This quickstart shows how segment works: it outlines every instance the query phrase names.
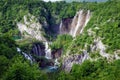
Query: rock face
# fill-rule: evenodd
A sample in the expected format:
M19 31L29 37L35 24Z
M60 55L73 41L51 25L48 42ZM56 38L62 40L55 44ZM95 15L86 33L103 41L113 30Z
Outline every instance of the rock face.
M60 34L66 34L70 32L71 28L72 27L70 27L72 22L72 18L65 18L64 20L63 18L60 24L60 32L59 30Z
M83 51L83 53L82 54L78 54L66 56L65 57L63 61L62 68L63 66L63 68L66 72L70 72L72 68L73 64L82 64L85 60L89 59L89 55L88 55L87 51Z
M36 60L38 62L39 66L39 67L44 68L48 66L54 66L54 62L51 60L44 59L41 58Z
M63 49L62 51L62 49L59 49L52 51L52 58L55 59L61 57Z
M68 53L65 54L68 54L63 57L63 62L62 66L63 68L66 72L70 72L73 65L74 64L81 64L86 60L88 59L92 61L102 58L105 58L109 61L113 61L115 59L120 59L120 57L117 55L119 55L119 51L115 51L114 54L112 54L106 53L106 45L103 44L100 37L99 37L95 39L94 40L92 44L91 44L89 49L91 50L88 50L89 52L88 54L87 50L84 50L81 54L73 54L75 55L69 54L69 50ZM97 58L98 57L94 58L92 58L88 55L94 53L96 51L98 51L101 57ZM93 53L90 53L91 52Z
M44 45L38 44L34 44L32 48L32 49L31 53L37 56L45 56L45 49Z
M23 24L22 22L18 22L17 24L18 28L21 33L23 37L28 38L34 38L41 41L45 41L45 39L42 35L42 25L38 22L37 18L36 18L33 16L29 14L27 15L25 15L23 20Z
M113 60L114 59L120 59L119 55L118 57L118 52L117 54L115 50L114 54L112 54L106 53L106 45L103 44L99 36L97 39L94 39L93 44L91 44L90 48L91 52L98 51L99 51L99 54L103 57L107 59L109 61Z
M61 28L59 30L60 34L69 34L73 36L74 37L77 35L82 33L85 26L86 26L90 19L91 15L91 14L90 10L84 11L86 10L81 10L78 12L77 13L72 20L72 18L67 18L62 20L59 28Z
M99 50L100 55L108 59L111 55L106 53L105 51L106 49L105 45L104 45L100 39L101 38L97 38L96 40L95 38L93 45L91 45L91 50L92 52L96 50Z

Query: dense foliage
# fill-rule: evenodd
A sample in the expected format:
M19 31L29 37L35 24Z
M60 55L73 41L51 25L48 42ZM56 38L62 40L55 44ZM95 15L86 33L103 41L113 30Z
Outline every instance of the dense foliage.
M96 7L92 8L94 9L90 8L91 10L94 10L93 16L90 21L86 28L86 30L90 28L92 28L93 32L94 30L96 34L96 36L100 36L102 39L103 43L107 45L108 46L107 51L107 52L112 53L114 53L112 52L118 49L120 49L119 42L120 42L119 38L120 38L119 32L120 32L119 24L120 24L119 18L120 16L120 12L118 10L120 7L119 5L120 3L118 0L114 1L110 1L106 3L101 3L95 6L97 7L95 8ZM96 27L100 29L95 29Z
M13 58L13 56L15 56L17 52L16 50L16 46L15 42L11 37L10 39L9 35L5 34L4 35L0 35L0 55L3 55L9 59Z
M72 70L70 74L68 75L72 77L69 77L69 80L119 80L120 76L119 78L120 72L119 68L120 66L120 60L115 61L112 63L108 63L104 60L99 60L94 62L86 61L81 65L74 65ZM63 75L60 77L64 77L65 78L60 80L66 80L67 78L68 77Z
M16 50L17 45L13 38L15 35L20 36L18 29L17 31L16 23L23 20L23 16L28 14L29 13L37 17L40 23L43 24L44 30L45 28L46 33L51 33L48 35L53 35L54 31L53 29L55 28L54 25L59 24L61 19L66 18L72 18L79 9L83 9L88 10L88 9L92 12L92 16L90 21L86 27L84 31L84 34L80 35L79 35L73 40L72 36L66 35L59 35L56 40L55 40L51 46L52 50L58 49L61 48L66 52L67 50L71 50L71 54L81 53L80 49L85 49L89 50L89 45L93 42L94 38L93 36L89 36L87 30L90 29L95 32L95 37L100 37L102 38L102 42L108 46L107 48L107 52L110 53L115 53L113 52L120 49L120 19L120 10L119 12L120 6L120 2L119 0L109 1L104 3L100 3L92 2L94 3L85 2L81 3L79 2L67 3L63 1L64 2L60 2L52 3L50 2L46 3L40 0L1 0L0 3L0 79L5 80L119 80L120 78L120 69L119 71L120 65L120 60L116 60L112 62L109 63L105 60L101 60L90 62L92 61L85 61L83 64L79 65L74 65L71 72L69 73L64 73L66 72L60 70L60 71L50 74L52 73L45 74L44 72L40 71L37 65L35 64L31 64L25 59L20 55L18 53ZM20 45L22 46L29 47L24 44L30 44L24 41L24 42L25 43ZM96 55L92 55L93 57ZM87 45L87 47L84 46Z
M13 64L12 62L12 64L9 68L7 72L5 77L2 79L9 80L44 80L42 79L46 80L47 79L47 75L46 77L43 73L42 74L38 68L39 67L33 64L31 66L30 63L26 61L22 60L24 59L19 57L16 59L15 60Z
M39 70L39 68L36 64L32 64L32 66L29 61L28 61L22 56L17 52L16 45L15 41L11 38L10 38L8 34L3 34L5 35L1 35L0 38L0 79L5 80L43 80L43 79L47 80L47 76Z
M58 35L56 41L52 43L54 44L51 45L52 50L58 49L62 48L64 51L65 52L70 45L72 41L72 36L68 35L64 34L66 35Z

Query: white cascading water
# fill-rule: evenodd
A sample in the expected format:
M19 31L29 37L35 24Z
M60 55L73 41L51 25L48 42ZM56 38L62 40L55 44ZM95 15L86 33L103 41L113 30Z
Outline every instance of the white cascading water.
M75 28L73 34L72 32L73 36L74 37L75 37L78 30L81 24L82 19L83 15L82 16L83 10L80 10L78 18L77 24Z
M85 23L83 26L83 27L80 32L80 35L83 31L85 26L86 26L90 19L90 14L91 16L90 11L89 9L87 12Z
M71 25L71 29L69 34L72 35L73 35L75 26L76 26L78 19L79 12L77 12L72 21Z
M54 67L55 66L59 66L60 64L58 61L58 59L55 59Z
M39 53L38 52L37 46L33 47L35 48L35 52L38 56Z
M24 57L32 63L33 62L32 58L33 59L31 55L26 54L26 53L21 51L21 49L17 47L17 52L21 53L21 55L22 53Z
M51 50L48 45L48 42L43 43L45 44L45 57L48 59L52 59L51 52Z
M62 34L62 24L63 26L62 19L60 25L59 29L59 33Z
M89 22L90 18L91 15L90 10L84 11L86 10L80 10L80 11L76 13L76 14L72 20L71 24L70 22L69 25L70 23L69 29L70 27L70 31L68 32L64 31L64 26L65 28L63 21L61 21L59 28L59 33L62 34L67 33L73 36L74 38L79 32L81 34L83 32L84 28L87 24Z

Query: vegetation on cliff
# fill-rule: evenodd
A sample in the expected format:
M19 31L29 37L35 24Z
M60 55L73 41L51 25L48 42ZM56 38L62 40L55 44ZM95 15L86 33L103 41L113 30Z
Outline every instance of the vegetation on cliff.
M65 53L69 50L71 51L70 54L76 54L76 53L80 54L83 49L90 50L90 45L94 43L94 39L100 37L102 42L106 45L106 52L109 53L114 54L114 52L120 49L120 18L120 1L118 0L113 0L106 2L101 3L91 2L93 3L85 2L79 2L67 3L63 1L61 2L54 2L56 3L49 2L47 3L40 0L3 0L1 1L0 2L0 79L3 80L119 80L120 76L120 69L119 71L120 65L120 60L116 60L109 62L104 58L100 59L96 61L85 61L83 64L79 65L74 65L70 73L66 73L60 69L58 72L50 73L45 73L39 69L38 64L31 64L23 57L16 51L17 44L24 48L28 47L29 42L25 42L21 44L15 42L16 37L21 37L20 33L17 27L17 22L23 21L23 17L28 14L31 14L35 16L43 26L43 28L46 34L43 34L50 40L54 42L51 46L52 50L59 49L59 48L63 49L64 53ZM85 28L83 34L79 35L74 39L69 35L62 35L54 36L55 30L54 32L55 25L59 25L60 21L65 18L73 18L77 11L81 10L79 9L89 10L92 12L92 16L89 22ZM100 56L96 50L97 56L97 57ZM91 55L95 58L96 55ZM118 54L120 54L119 51ZM89 34L91 33L92 35Z

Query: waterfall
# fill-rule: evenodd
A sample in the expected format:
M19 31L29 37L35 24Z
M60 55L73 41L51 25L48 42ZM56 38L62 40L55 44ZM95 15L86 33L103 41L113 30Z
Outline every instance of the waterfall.
M74 37L77 35L82 33L84 29L88 22L89 22L90 18L91 15L90 10L84 11L86 10L79 10L81 11L77 12L73 19L70 18L64 19L61 21L59 28L60 31L58 32L61 34L67 34L65 33L72 35Z
M45 56L45 49L44 45L43 45L39 43L35 43L32 47L31 53L37 56Z
M87 25L88 22L90 20L90 10L87 11L87 13L85 13L83 10L81 10L76 14L76 16L74 17L74 19L73 19L73 24L72 25L73 28L75 26L75 28L71 29L71 34L74 38L77 34L79 32L81 34L83 32L85 26ZM75 21L74 20L77 20L77 23L76 26L75 25L73 26L73 24L75 24ZM78 20L76 18L78 18ZM78 17L77 17L78 16Z
M83 10L80 10L78 18L77 24L73 33L73 37L75 37L78 30L81 24L82 20L83 15L82 17Z
M60 64L58 61L57 57L55 60L54 66L59 66Z
M29 53L29 55L24 52L21 51L21 49L17 47L17 52L21 53L24 57L32 63L33 61L33 59L31 55Z
M48 42L45 42L45 57L48 59L52 59L51 52L51 50L48 45Z
M35 44L34 49L36 54L38 55L39 54L38 51L37 46Z
M19 48L17 48L17 52L19 52L20 54L21 50L20 48Z
M90 19L90 14L91 16L90 11L89 9L87 12L87 13L86 17L85 22L82 29L81 28L80 35L82 33L85 26L86 26Z
M62 34L62 24L63 26L62 19L59 27L59 33Z
M48 42L43 42L44 45L40 44L34 44L32 49L31 53L35 54L37 56L44 56L48 59L49 59L53 58L51 56L51 50L48 45L50 43Z
M77 12L77 13L74 17L71 24L71 29L69 34L72 35L73 35L75 26L77 25L78 17L79 12Z

